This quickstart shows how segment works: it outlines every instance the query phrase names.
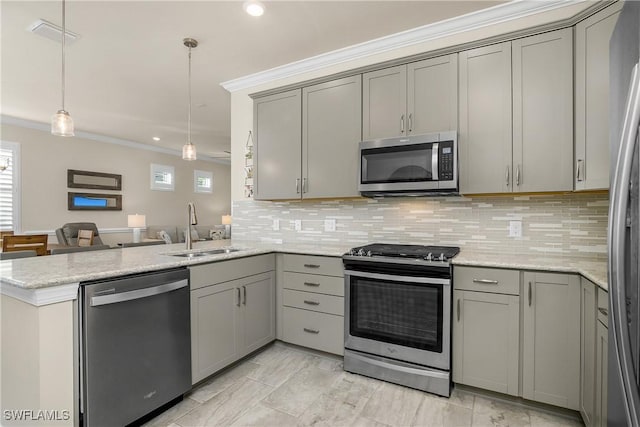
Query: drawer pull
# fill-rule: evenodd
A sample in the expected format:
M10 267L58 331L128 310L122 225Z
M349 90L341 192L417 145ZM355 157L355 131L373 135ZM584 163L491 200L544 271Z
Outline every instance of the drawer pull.
M602 307L598 308L598 311L605 316L608 316L608 309L604 308L600 308Z
M304 267L307 268L311 268L315 269L320 268L320 265L314 264L304 264Z
M309 300L304 300L303 302L306 304L316 306L320 305L320 302Z
M304 284L305 286L318 287L320 286L320 283L308 282L304 282Z
M475 283L486 284L492 284L497 285L499 282L497 280L483 279L473 279L474 284Z
M303 328L304 331L308 333L314 334L318 334L320 331L315 329L305 328Z

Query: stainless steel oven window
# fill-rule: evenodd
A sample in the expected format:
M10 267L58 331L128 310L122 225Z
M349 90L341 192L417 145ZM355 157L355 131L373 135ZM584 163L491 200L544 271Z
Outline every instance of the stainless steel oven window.
M387 280L375 278L352 276L350 285L349 332L351 336L369 339L439 353L443 351L443 285L395 281L391 283Z

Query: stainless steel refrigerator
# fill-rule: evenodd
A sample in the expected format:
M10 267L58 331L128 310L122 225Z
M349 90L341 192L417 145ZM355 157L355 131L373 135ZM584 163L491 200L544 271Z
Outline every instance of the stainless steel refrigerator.
M608 395L608 426L640 426L640 280L639 276L640 264L638 254L640 221L639 216L639 160L638 133L640 121L640 68L638 64L640 55L640 1L626 1L623 7L610 42L610 138L612 158L608 238L609 314Z

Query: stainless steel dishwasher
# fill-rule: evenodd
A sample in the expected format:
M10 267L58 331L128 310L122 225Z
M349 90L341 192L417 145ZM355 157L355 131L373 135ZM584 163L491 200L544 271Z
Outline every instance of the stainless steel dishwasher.
M181 396L191 388L191 364L189 274L187 269L175 269L158 272L134 275L113 279L83 283L81 287L80 321L81 351L81 408L83 425L91 427L110 426L124 426Z

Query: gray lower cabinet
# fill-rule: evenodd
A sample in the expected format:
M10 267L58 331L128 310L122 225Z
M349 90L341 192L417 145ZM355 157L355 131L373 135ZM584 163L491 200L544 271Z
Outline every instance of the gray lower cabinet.
M587 427L594 425L595 395L596 340L597 306L596 302L597 298L597 288L595 284L586 279L581 278L581 355L580 369L581 371L580 388L580 412L584 422Z
M516 270L459 266L454 267L453 332L452 374L454 382L512 395L519 395L520 309L520 272Z
M259 256L190 267L191 275L191 325L192 347L192 384L198 382L275 339L275 284L274 255Z
M572 28L566 28L512 41L513 126L513 147L514 191L523 192L554 191L573 191L573 51Z
M459 52L459 92L460 96L459 111L460 126L459 133L460 192L464 194L481 193L500 193L512 191L512 119L511 96L511 41L485 47Z
M523 304L523 320L522 389L524 398L575 410L579 410L580 380L580 280L578 276L565 274L530 272L524 272L522 306Z
M358 144L361 140L362 103L361 98L361 76L358 75L303 88L302 95L302 198L352 197L359 196L357 175L359 158Z
M623 2L614 2L613 4L577 24L575 28L575 75L576 79L575 90L575 190L609 189L609 169L610 161L609 138L609 61L609 42Z
M297 89L286 92L260 98L254 100L254 179L255 199L260 200L285 199L301 198L301 149L301 125L302 121L301 110L301 90Z
M344 278L341 258L288 254L277 256L277 300L278 338L286 342L327 352L342 355L344 348Z
M594 420L593 425L597 427L607 427L608 383L608 297L607 292L599 288L597 300L598 310L597 315L595 353L595 397Z

